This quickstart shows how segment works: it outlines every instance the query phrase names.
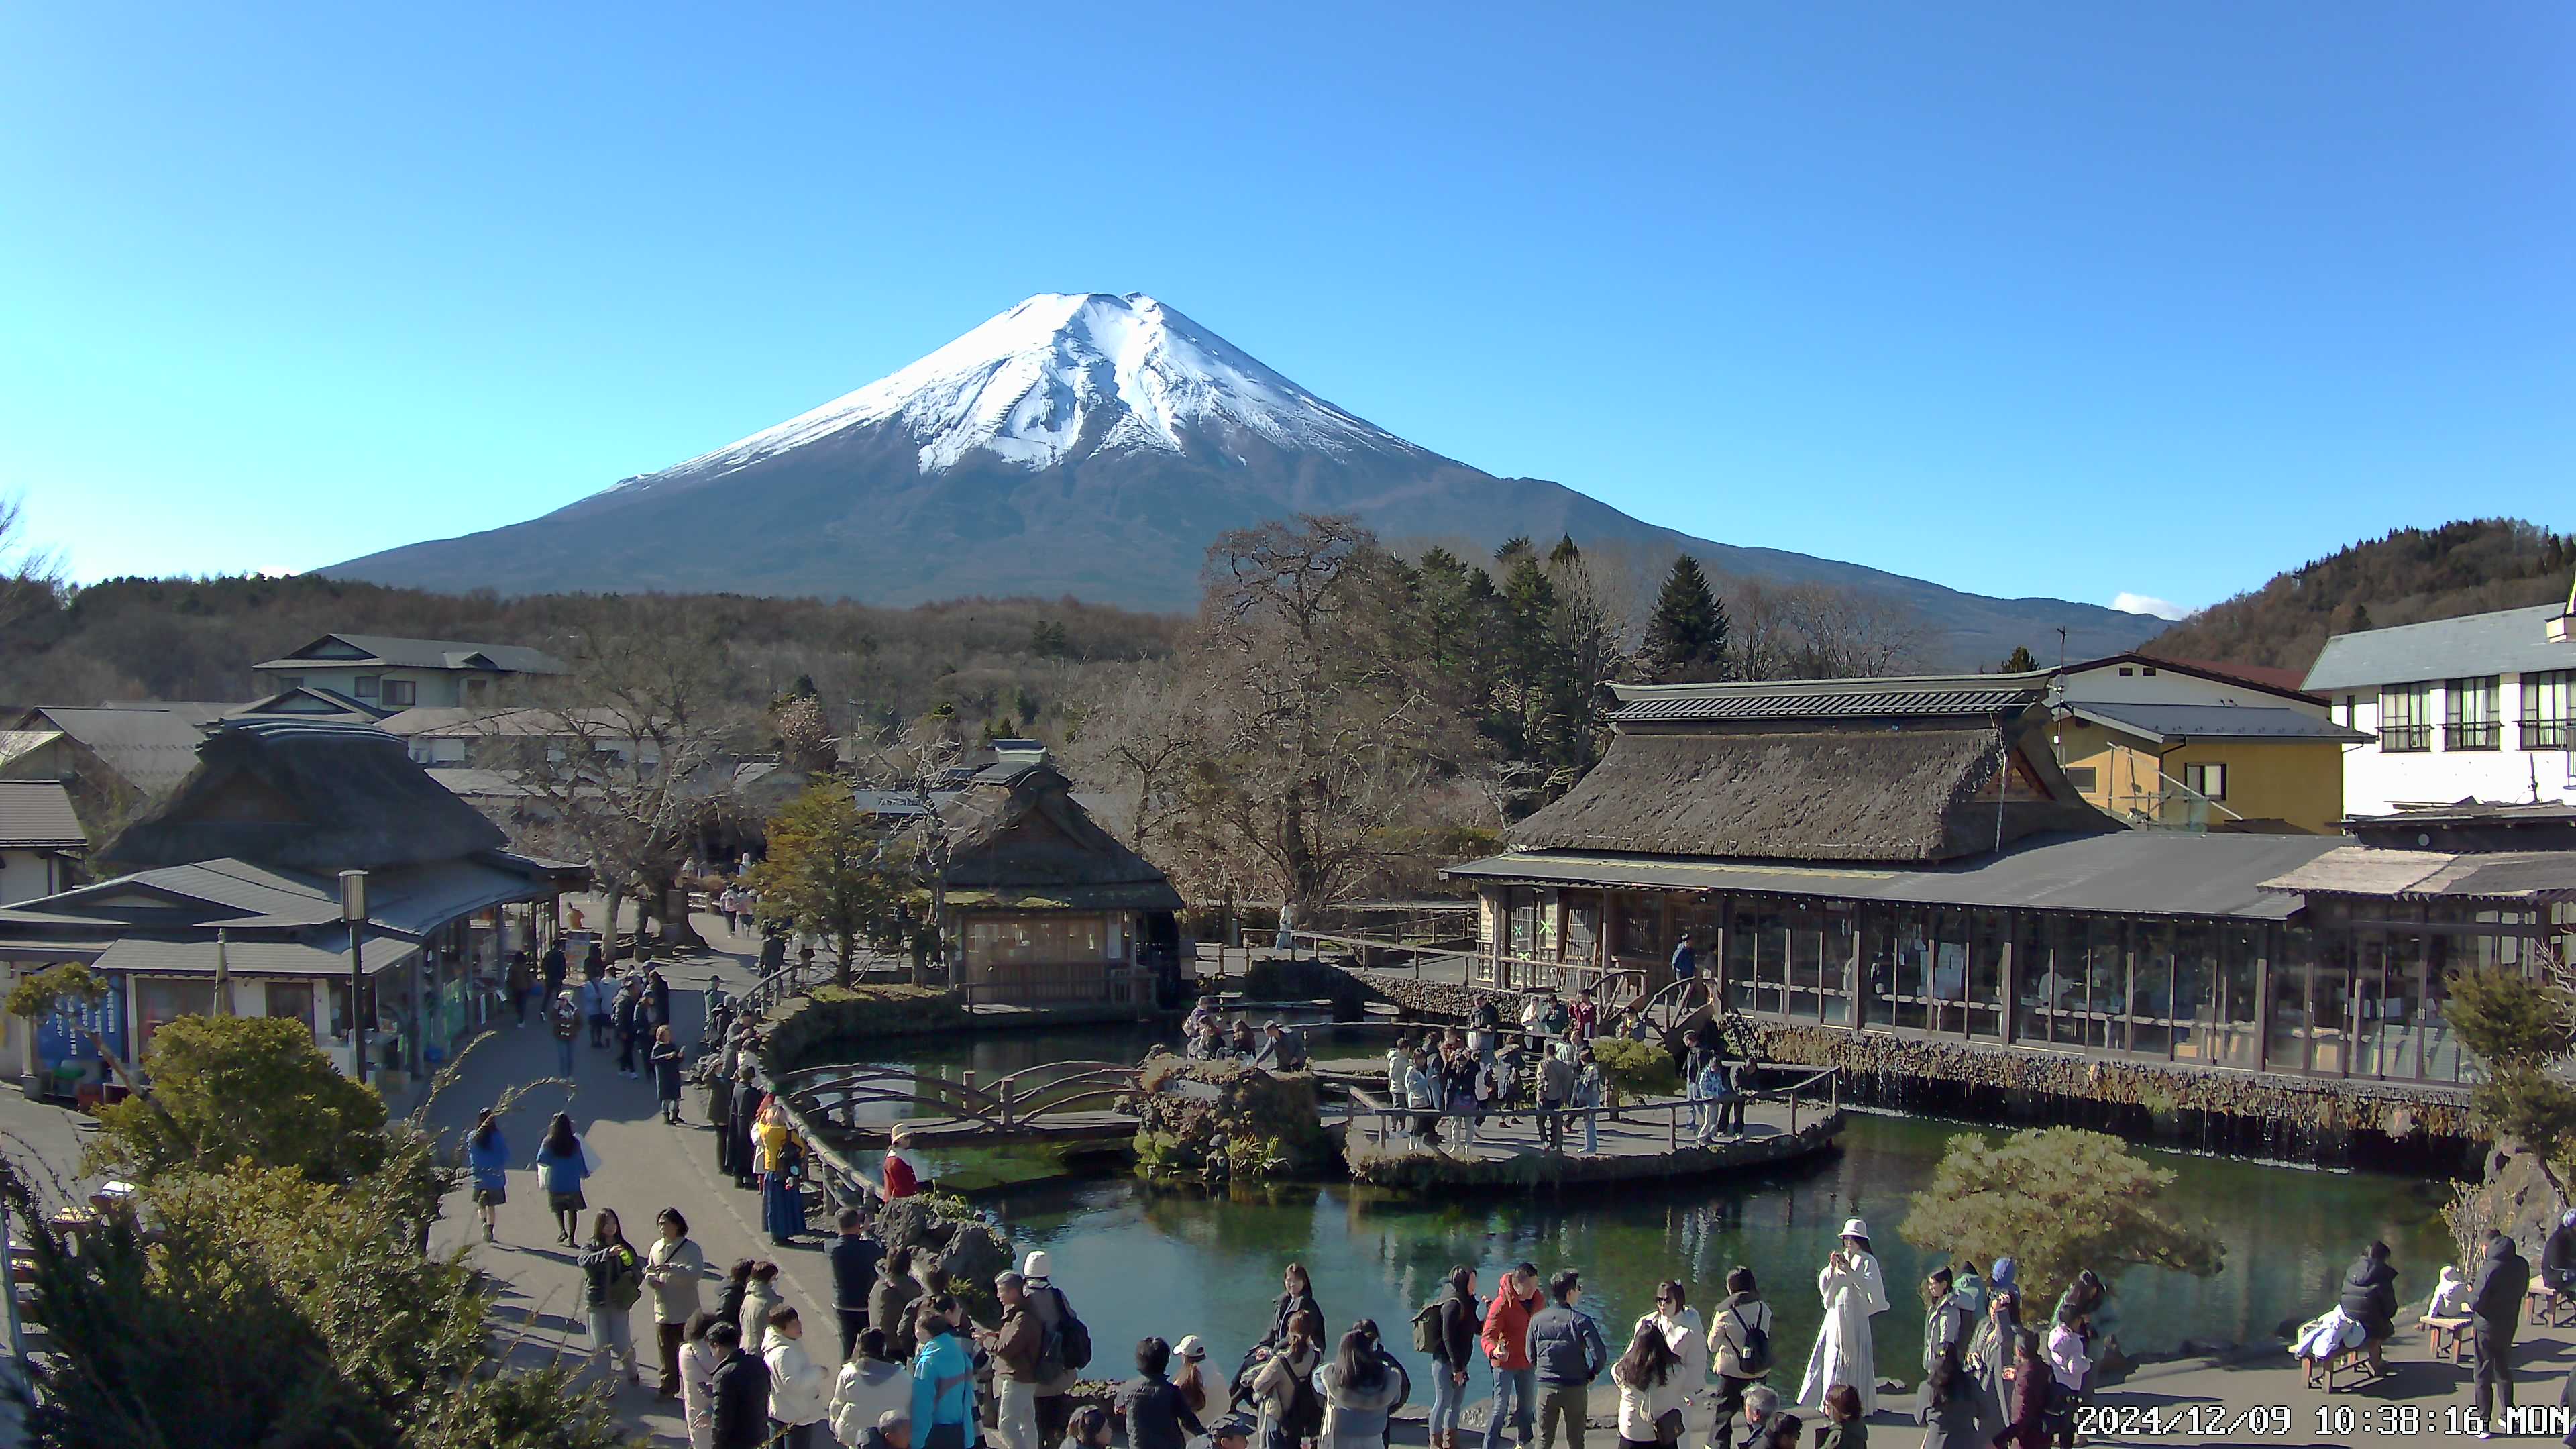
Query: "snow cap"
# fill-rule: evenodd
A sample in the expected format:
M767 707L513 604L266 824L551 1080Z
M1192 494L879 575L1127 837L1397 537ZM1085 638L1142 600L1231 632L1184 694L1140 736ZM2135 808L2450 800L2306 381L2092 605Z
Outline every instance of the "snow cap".
M1858 1217L1854 1217L1847 1220L1842 1229L1841 1236L1846 1239L1853 1238L1868 1240L1870 1236L1868 1227L1864 1220Z
M1030 1279L1045 1279L1051 1276L1051 1258L1045 1250L1031 1250L1025 1257L1022 1269L1023 1277Z

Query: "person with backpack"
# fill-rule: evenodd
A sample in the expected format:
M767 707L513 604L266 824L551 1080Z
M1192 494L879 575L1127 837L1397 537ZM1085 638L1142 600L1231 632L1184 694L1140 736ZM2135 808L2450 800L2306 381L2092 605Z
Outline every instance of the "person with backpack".
M1326 1407L1322 1429L1316 1440L1316 1449L1378 1449L1385 1443L1392 1409L1402 1400L1403 1386L1365 1329L1356 1325L1341 1338L1336 1354L1316 1372Z
M1772 1312L1758 1294L1755 1274L1749 1266L1733 1267L1725 1280L1729 1295L1714 1309L1706 1342L1718 1383L1717 1422L1726 1423L1742 1407L1750 1390L1766 1378L1774 1365L1771 1341Z
M641 1375L633 1340L630 1313L644 1294L641 1258L624 1238L618 1216L612 1209L601 1209L595 1215L589 1245L575 1260L585 1276L585 1298L592 1344L590 1363L604 1374L609 1373L611 1354L623 1362L627 1384L640 1387Z
M1041 1327L1040 1354L1035 1384L1037 1428L1041 1447L1061 1440L1074 1408L1070 1395L1080 1371L1091 1364L1093 1350L1089 1330L1072 1308L1067 1297L1051 1282L1051 1257L1045 1250L1030 1250L1021 1266L1033 1314Z
M1479 1343L1494 1373L1495 1397L1485 1432L1485 1449L1499 1449L1505 1428L1516 1424L1523 1449L1531 1443L1535 1428L1535 1379L1528 1348L1528 1326L1541 1305L1537 1290L1537 1268L1526 1260L1505 1274L1486 1313Z
M911 1419L915 1449L970 1449L979 1439L975 1410L975 1365L972 1353L957 1334L956 1327L934 1301L925 1299L915 1306L913 1333L919 1346L913 1357Z
M1549 1304L1529 1319L1527 1350L1539 1393L1539 1443L1542 1449L1554 1449L1560 1430L1569 1449L1583 1449L1590 1386L1608 1365L1610 1355L1593 1320L1575 1309L1581 1294L1579 1274L1571 1268L1558 1271L1548 1282Z
M598 1160L585 1141L574 1131L568 1114L556 1113L532 1166L538 1175L540 1188L547 1193L550 1210L557 1219L558 1243L569 1246L574 1243L579 1213L587 1207L582 1188L586 1178L598 1169Z
M1427 1430L1429 1449L1455 1449L1469 1372L1477 1356L1477 1341L1482 1322L1482 1308L1476 1299L1473 1267L1461 1263L1450 1270L1443 1291L1413 1317L1414 1349L1432 1359L1433 1394Z
M1320 1432L1324 1407L1316 1379L1324 1359L1322 1344L1323 1324L1319 1315L1308 1312L1296 1315L1288 1331L1251 1376L1245 1394L1259 1411L1259 1442L1262 1449L1295 1449Z

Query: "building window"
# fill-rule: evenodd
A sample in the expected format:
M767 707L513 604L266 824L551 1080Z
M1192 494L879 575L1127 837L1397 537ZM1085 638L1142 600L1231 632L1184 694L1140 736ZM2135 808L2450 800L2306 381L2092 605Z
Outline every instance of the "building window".
M382 703L387 707L404 708L415 706L417 699L417 685L415 681L387 678L382 681Z
M2226 766L2222 763L2191 763L2184 766L2183 781L2187 789L2211 801L2223 801L2226 797Z
M2448 680L2445 687L2444 749L2449 750L2494 750L2499 742L2498 678L2494 676Z
M2526 673L2521 676L2521 744L2524 749L2565 749L2571 747L2570 706L2571 683L2576 683L2576 671Z
M2380 693L2378 721L2380 748L2385 752L2416 752L2430 749L2429 685L2421 682L2383 687Z
M2071 786L2079 793L2093 793L2097 788L2097 769L2093 766L2071 766L2064 769Z
M379 692L380 676L370 675L360 675L355 677L353 687L354 697L362 699L376 698Z

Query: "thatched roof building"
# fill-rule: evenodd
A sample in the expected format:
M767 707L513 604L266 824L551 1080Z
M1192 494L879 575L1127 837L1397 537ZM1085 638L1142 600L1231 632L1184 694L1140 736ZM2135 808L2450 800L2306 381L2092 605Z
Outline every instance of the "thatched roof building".
M1605 758L1567 795L1511 829L1506 837L1514 847L1843 862L1935 862L1993 850L2032 834L2108 832L2118 824L2083 802L2045 747L2045 675L1915 679L1616 687L1623 705L1612 721L1618 734Z
M939 807L950 833L949 860L944 876L949 902L1021 909L1105 909L1179 911L1183 901L1160 870L1099 826L1073 796L1070 782L1041 759L995 763Z

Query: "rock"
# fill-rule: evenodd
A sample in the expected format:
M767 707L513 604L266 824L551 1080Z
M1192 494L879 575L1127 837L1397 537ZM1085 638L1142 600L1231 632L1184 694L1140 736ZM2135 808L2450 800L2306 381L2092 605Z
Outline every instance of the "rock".
M962 1220L938 1216L925 1198L915 1197L894 1202L876 1216L878 1236L888 1249L910 1247L914 1252L916 1277L941 1290L954 1283L969 1290L963 1295L979 1303L989 1298L994 1277L1015 1265L1012 1242L998 1230L979 1220Z

